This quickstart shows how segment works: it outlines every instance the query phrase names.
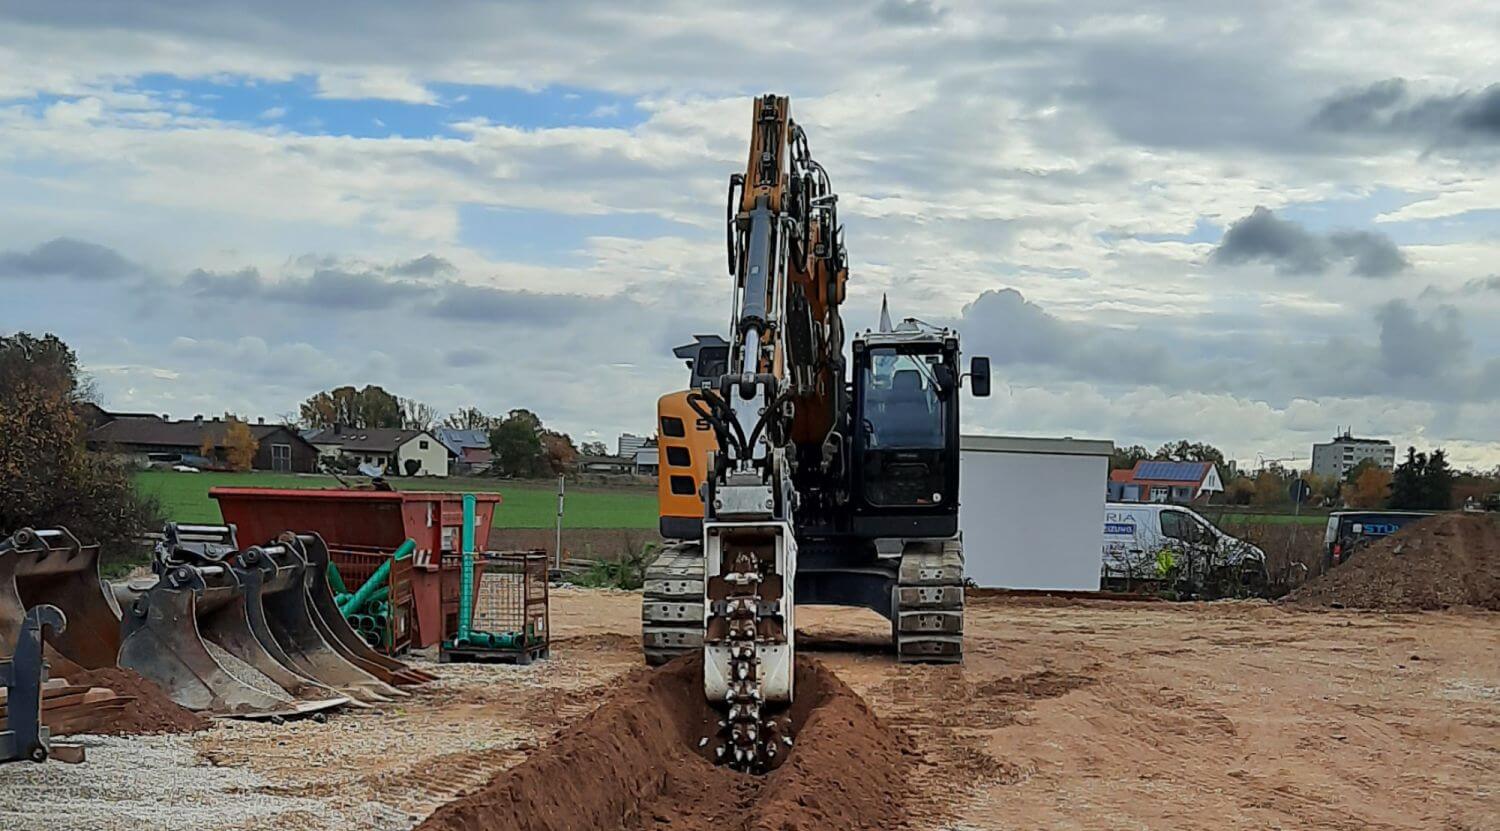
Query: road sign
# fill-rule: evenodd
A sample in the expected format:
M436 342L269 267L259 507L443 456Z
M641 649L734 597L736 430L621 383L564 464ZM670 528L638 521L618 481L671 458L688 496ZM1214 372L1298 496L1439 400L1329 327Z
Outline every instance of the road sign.
M1311 497L1312 493L1311 486L1303 479L1299 478L1290 483L1288 494L1290 499L1294 504L1299 505L1307 501Z

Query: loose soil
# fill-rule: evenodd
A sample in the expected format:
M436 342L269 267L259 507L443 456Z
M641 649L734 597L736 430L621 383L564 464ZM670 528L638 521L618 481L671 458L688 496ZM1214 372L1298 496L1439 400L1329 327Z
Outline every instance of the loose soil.
M889 827L901 821L905 781L912 751L903 734L882 723L865 702L814 659L799 659L794 685L798 695L789 715L795 743L781 765L764 776L735 772L706 758L719 717L702 696L702 657L691 654L655 671L640 669L626 677L604 705L525 762L500 775L480 791L439 809L420 828L424 831L479 831L496 828L523 831L582 831L603 828L644 829L856 829Z
M883 723L912 742L900 821L881 816L869 827L915 831L1151 828L1256 831L1270 828L1399 831L1497 828L1496 771L1500 760L1500 612L1466 610L1408 613L1303 608L1262 602L1158 603L975 596L966 600L966 659L961 666L897 665L885 651L890 623L869 612L812 606L798 608L799 657L817 659L862 698ZM186 740L171 736L124 740L130 783L98 788L103 774L91 766L0 765L0 827L26 831L73 827L186 831L396 831L416 826L444 804L486 790L498 774L542 756L613 697L640 667L640 593L562 588L552 592L553 657L527 666L416 663L442 676L400 703L282 724L221 720ZM234 797L190 792L182 767L138 750L158 742L183 742L196 751L204 780L235 783ZM86 772L76 788L56 780L41 798L6 801L29 775ZM119 823L70 822L58 806L63 800ZM175 796L179 804L210 802L214 809L169 816L163 806ZM760 817L761 808L734 804L735 816ZM861 766L860 757L839 751L845 767Z
M1461 606L1500 611L1500 520L1486 515L1449 513L1424 519L1359 550L1345 563L1294 591L1286 601L1302 608L1333 607L1388 610L1435 610Z
M86 670L59 656L51 656L50 676L63 678L76 685L109 688L118 695L134 699L129 706L88 729L89 734L114 736L195 732L207 728L212 720L184 708L172 701L162 689L132 670L123 668L106 668Z
M563 528L562 543L564 558L600 560L617 560L632 552L638 554L646 544L662 545L662 538L656 529L614 528ZM536 529L497 527L491 531L488 547L493 550L542 550L552 557L556 544L555 530L550 529Z

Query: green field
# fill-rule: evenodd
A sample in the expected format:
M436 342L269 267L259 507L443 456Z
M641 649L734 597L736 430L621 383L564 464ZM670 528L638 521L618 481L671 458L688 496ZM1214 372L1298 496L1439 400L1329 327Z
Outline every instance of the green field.
M166 519L187 522L220 522L221 518L216 501L207 494L210 487L221 486L284 488L338 488L342 486L332 476L261 473L187 473L163 471L146 471L135 474L136 487L143 493L155 496L161 502ZM555 522L556 503L555 482L450 477L445 479L391 480L398 490L477 492L499 492L504 500L493 521L495 527L524 528L552 528ZM658 523L657 502L654 490L642 487L568 489L564 528L620 528L655 529Z
M1240 513L1226 513L1222 514L1206 513L1217 525L1288 525L1293 524L1317 526L1326 526L1328 519L1327 514L1304 514L1300 515L1284 514Z

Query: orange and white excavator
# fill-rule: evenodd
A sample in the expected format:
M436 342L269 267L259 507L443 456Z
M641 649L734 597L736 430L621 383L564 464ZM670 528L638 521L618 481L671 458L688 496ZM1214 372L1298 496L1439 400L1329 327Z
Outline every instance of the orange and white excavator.
M665 395L658 402L660 530L669 543L647 568L642 640L648 662L656 664L693 650L704 652L704 693L726 713L715 753L738 770L764 771L775 765L791 741L777 715L793 699L795 603L865 606L889 618L897 660L958 662L962 657L963 558L958 529L959 392L966 378L974 396L989 395L989 361L978 357L962 372L958 333L908 318L894 327L884 306L880 327L855 334L847 354L841 308L846 293L848 262L829 176L810 154L805 133L790 117L788 98L768 95L755 99L747 169L730 177L727 212L727 258L734 289L728 336L704 335L675 351L690 367L690 389Z

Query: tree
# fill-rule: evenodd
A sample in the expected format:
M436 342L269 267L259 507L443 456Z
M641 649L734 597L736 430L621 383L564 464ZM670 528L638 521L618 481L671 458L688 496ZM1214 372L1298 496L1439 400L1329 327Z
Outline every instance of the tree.
M467 430L480 430L489 431L496 426L497 420L487 415L476 407L470 407L461 409L447 416L443 421L443 426L450 429Z
M436 413L430 405L413 399L405 398L399 398L401 425L404 429L429 431L436 421Z
M1290 502L1289 485L1293 476L1278 464L1271 464L1257 474L1254 480L1254 492L1251 504L1264 507L1282 506Z
M1372 458L1365 458L1355 465L1346 473L1344 481L1350 484L1355 484L1363 473L1370 468L1381 468L1379 462Z
M402 427L404 422L401 401L378 385L368 385L358 391L352 386L343 386L311 396L299 408L300 420L306 427L327 428L336 425L357 428Z
M1145 447L1140 445L1133 445L1128 447L1117 447L1110 457L1110 470L1124 470L1133 469L1137 462L1151 458L1149 453Z
M1224 498L1226 504L1237 505L1250 505L1256 493L1256 481L1247 476L1238 476L1226 483Z
M540 420L532 413L523 409L517 409L512 411L490 431L490 441L495 472L505 475L525 477L541 475L545 463Z
M1162 445L1154 454L1153 458L1165 460L1188 462L1211 462L1218 466L1222 466L1226 463L1221 451L1209 444L1192 442L1185 439Z
M1429 456L1427 467L1424 472L1423 481L1424 504L1426 508L1433 510L1449 510L1452 506L1453 487L1456 477L1455 473L1447 461L1445 450L1436 447Z
M225 460L230 469L236 471L247 471L251 469L254 457L260 445L246 421L230 416L227 420L224 438Z
M1377 465L1364 466L1358 477L1349 489L1348 501L1352 507L1360 509L1377 509L1383 507L1390 496L1392 473Z
M1390 507L1400 509L1422 509L1426 503L1426 472L1428 464L1427 454L1419 452L1409 446L1406 460L1396 466L1392 479L1390 497Z
M560 474L572 469L578 454L570 437L566 434L545 429L542 434L542 442L547 463L551 473L555 475Z
M83 426L76 405L90 396L88 383L79 376L76 356L62 341L51 334L38 339L26 333L0 337L0 536L25 528L66 527L86 543L99 543L107 560L132 553L137 536L160 526L160 507L152 500L138 494L127 471L107 456L86 452Z
M601 441L591 441L582 443L580 450L583 455L588 456L606 456L610 455L606 444Z

